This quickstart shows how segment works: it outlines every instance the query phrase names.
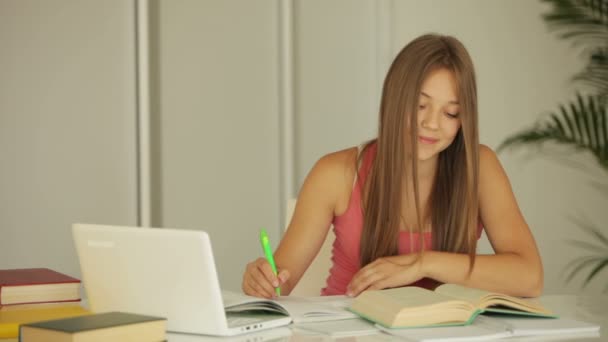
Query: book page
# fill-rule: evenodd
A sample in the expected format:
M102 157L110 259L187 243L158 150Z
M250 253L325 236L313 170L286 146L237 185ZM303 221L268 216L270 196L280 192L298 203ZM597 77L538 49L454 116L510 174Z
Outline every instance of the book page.
M407 309L415 310L419 308L432 306L436 304L442 304L446 302L453 302L458 300L453 297L445 295L422 288L421 287L406 287L396 288L378 291L364 291L355 301L356 304L361 304L373 306L382 306L388 310L393 309L397 312Z
M444 295L464 300L472 304L477 307L484 297L492 293L483 290L465 287L460 285L452 284L443 284L435 289L435 293L440 293Z
M438 287L435 291L442 294L468 301L480 309L484 309L496 306L503 306L511 309L534 313L536 313L547 316L552 316L551 312L543 307L539 300L535 298L521 298L498 293L494 293L478 289L470 288L454 284L445 284Z
M283 296L273 300L248 296L243 294L230 291L221 291L226 312L233 312L254 311L261 310L282 313L291 317L294 323L303 322L309 322L335 320L358 317L353 313L346 310L353 299L345 296L329 296L309 297Z
M234 313L248 311L266 311L280 313L289 316L289 314L286 308L272 300L249 296L239 293L230 291L222 290L222 297L224 308L227 313Z
M310 297L284 296L276 299L275 301L285 307L295 323L308 322L314 322L345 319L358 317L353 313L345 309L351 305L353 299L345 296L326 296Z
M246 295L241 293L231 291L223 290L221 292L223 303L225 308L229 308L238 305L248 303L255 303L271 301L265 299Z

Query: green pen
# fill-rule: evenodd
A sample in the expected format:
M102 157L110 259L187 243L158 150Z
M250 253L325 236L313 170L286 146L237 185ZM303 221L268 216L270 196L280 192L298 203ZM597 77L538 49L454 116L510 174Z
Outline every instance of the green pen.
M260 232L260 241L267 260L270 264L273 271L276 276L277 274L277 269L275 263L270 245L269 239L265 229L261 229ZM276 293L279 297L281 294L280 287L276 287L278 288L275 288L276 292Z

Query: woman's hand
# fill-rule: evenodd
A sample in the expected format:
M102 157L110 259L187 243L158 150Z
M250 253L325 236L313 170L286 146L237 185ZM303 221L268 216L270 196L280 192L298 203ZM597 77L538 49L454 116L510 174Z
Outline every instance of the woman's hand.
M365 290L376 290L404 286L416 282L424 277L421 266L421 258L416 254L403 255L380 258L360 269L355 275L347 287L347 295L355 297Z
M289 271L285 270L278 270L278 275L275 275L270 265L266 259L261 257L247 264L242 283L242 289L244 293L251 296L267 298L272 298L276 297L275 288L279 287L287 281L290 276Z

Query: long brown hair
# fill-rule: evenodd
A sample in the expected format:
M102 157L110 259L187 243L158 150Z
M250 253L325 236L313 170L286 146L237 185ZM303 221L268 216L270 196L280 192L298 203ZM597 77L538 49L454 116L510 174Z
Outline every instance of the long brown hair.
M364 266L380 257L398 254L398 240L403 194L402 183L411 171L417 219L416 232L422 233L424 226L421 212L418 179L417 112L422 83L432 71L443 68L450 70L456 79L461 126L453 142L439 154L436 173L428 204L432 210L429 214L432 230L432 245L434 250L469 254L470 262L469 273L473 268L476 250L478 217L478 183L479 165L477 93L473 63L463 44L453 37L431 34L418 37L402 49L393 62L384 81L380 109L376 156L366 179L362 201L364 216L363 228L360 246L360 265ZM423 234L419 234L421 243Z

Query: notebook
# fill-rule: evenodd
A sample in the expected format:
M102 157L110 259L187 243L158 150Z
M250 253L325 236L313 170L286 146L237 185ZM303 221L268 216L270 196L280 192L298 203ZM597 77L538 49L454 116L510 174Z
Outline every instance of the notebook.
M90 309L94 312L120 311L167 318L167 328L169 332L230 336L286 325L292 321L289 316L266 313L226 313L221 292L209 236L205 231L151 228L125 227L85 224L73 224L73 236L80 264L82 278Z

